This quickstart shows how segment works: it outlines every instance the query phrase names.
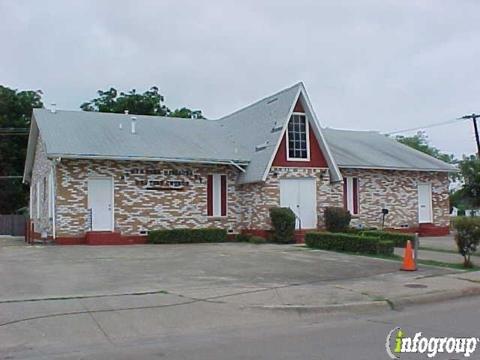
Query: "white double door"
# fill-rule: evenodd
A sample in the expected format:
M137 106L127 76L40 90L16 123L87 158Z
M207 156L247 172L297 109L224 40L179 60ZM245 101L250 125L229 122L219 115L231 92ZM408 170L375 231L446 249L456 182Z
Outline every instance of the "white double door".
M316 195L316 180L313 178L302 178L298 179L280 179L280 207L288 207L301 219L301 229L309 229L316 228L317 224ZM296 224L297 230L300 226L300 223L297 219Z
M100 177L96 178L88 178L88 207L91 212L91 227L93 231L113 231L113 179L109 177Z

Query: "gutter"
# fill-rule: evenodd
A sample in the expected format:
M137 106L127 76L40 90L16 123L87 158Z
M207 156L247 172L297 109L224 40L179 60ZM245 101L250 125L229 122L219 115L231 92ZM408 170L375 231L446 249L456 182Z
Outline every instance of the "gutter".
M445 169L428 169L422 168L424 169L416 168L411 168L389 167L367 166L345 165L339 165L339 168L344 169L354 169L375 170L384 170L405 171L409 171L430 172L443 172L450 173L459 172L459 170L457 169L453 169L449 170Z
M237 166L244 165L248 165L248 161L221 160L209 159L176 158L152 157L121 156L87 155L83 155L61 154L55 153L47 155L49 158L53 158L78 159L103 160L135 161L152 161L167 162L190 163L208 164L231 165Z

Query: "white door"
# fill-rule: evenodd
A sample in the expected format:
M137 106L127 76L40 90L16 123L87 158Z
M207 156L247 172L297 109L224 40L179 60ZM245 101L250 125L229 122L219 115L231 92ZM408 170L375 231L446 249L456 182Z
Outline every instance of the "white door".
M112 178L106 177L104 178L92 178L88 179L88 208L91 209L92 215L91 223L92 225L92 230L97 231L113 231L113 183Z
M316 199L316 184L315 179L308 178L304 179L280 179L280 207L289 207L301 220L301 229L307 229L316 228L317 224ZM297 221L296 226L297 230L300 226L299 221Z
M418 219L419 223L430 223L433 221L432 216L432 195L431 184L427 183L418 183Z

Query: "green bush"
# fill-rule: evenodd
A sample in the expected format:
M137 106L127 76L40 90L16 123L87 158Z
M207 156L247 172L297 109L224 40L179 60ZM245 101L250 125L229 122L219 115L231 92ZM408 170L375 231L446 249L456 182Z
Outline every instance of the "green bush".
M273 228L272 242L281 243L290 243L294 242L294 238L295 224L296 220L295 215L290 208L280 208L270 208L270 217Z
M241 233L235 237L235 241L238 242L249 242L252 236L253 235Z
M348 232L349 226L351 219L351 215L349 211L341 207L327 207L324 212L324 216L325 226L327 231L334 232Z
M148 242L155 244L191 243L214 242L223 242L227 240L227 233L225 229L211 228L204 228L200 229L183 229L161 230L150 231L148 235Z
M464 267L469 268L473 266L473 265L470 259L472 253L475 252L480 242L480 218L472 217L457 217L454 221L454 226L457 232L455 236L455 240L458 248L459 253L464 257Z
M388 240L393 241L395 247L405 247L408 240L411 240L412 246L413 247L415 246L414 242L415 238L415 234L405 233L401 233L389 232L377 230L369 230L365 231L362 231L361 234L363 236L376 237L382 240Z
M263 237L257 236L251 236L248 241L253 244L265 244L267 241Z
M306 234L305 238L305 242L307 246L318 249L339 251L360 253L369 254L380 254L389 255L393 254L393 242L391 241L382 240L377 237L360 236L358 235L342 233L316 232L311 232Z

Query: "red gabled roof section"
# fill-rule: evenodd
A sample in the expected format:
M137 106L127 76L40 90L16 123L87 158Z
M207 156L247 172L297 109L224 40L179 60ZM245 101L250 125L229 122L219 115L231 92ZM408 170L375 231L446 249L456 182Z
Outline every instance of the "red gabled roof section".
M286 134L283 135L279 148L277 152L273 161L272 166L285 167L322 167L327 168L328 166L324 156L320 148L311 126L309 124L310 128L309 134L310 156L310 161L287 161L287 155ZM304 112L303 107L299 98L294 108L294 112Z

